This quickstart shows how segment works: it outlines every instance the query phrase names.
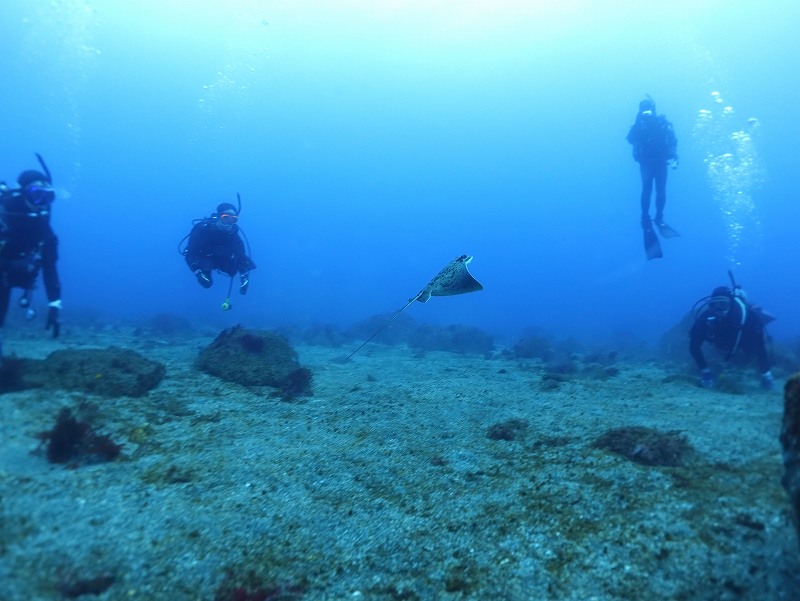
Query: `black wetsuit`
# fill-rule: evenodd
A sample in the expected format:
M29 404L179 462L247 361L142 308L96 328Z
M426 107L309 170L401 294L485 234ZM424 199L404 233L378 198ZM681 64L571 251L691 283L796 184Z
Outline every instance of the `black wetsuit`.
M745 355L755 358L762 373L770 370L770 363L765 341L764 325L768 320L761 310L750 305L740 297L730 297L729 310L725 313L716 312L710 308L706 309L696 318L690 331L690 339L689 350L698 367L702 370L708 367L701 348L704 342L710 342L724 354L726 360L731 359L739 350Z
M3 325L9 305L11 289L15 287L29 290L34 287L38 274L42 273L48 303L61 299L61 287L57 271L58 249L58 240L51 227L49 208L38 212L31 209L26 201L18 191L6 191L0 198L0 326Z
M663 115L646 115L639 113L626 138L633 147L633 159L639 162L642 185L641 198L642 227L650 227L649 211L653 187L656 194L656 222L662 222L666 198L667 169L669 160L677 159L677 142L672 125Z
M228 229L219 228L217 218L206 218L195 225L190 233L187 245L184 253L187 264L193 272L200 270L208 276L213 268L232 276L238 273L245 274L256 267L252 260L246 254L243 241L238 233L238 226L233 226Z

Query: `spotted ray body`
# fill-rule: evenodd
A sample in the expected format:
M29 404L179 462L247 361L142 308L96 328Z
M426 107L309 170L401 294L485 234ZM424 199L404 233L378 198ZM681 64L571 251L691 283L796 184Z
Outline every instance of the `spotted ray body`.
M433 296L448 296L483 290L483 286L471 275L468 269L468 265L474 257L466 254L458 257L445 266L417 295L410 299L387 323L382 326L349 355L343 361L348 360L379 333L389 325L409 306L415 301L426 302Z
M468 266L474 257L467 255L461 255L446 266L425 286L415 298L409 300L409 304L415 300L425 303L433 296L448 296L483 290L483 286L469 273Z

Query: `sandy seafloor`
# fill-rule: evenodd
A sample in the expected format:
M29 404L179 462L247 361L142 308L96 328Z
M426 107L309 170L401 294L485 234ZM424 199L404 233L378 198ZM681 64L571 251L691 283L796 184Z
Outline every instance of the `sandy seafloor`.
M114 581L104 593L81 595L79 599L200 601L231 598L230 589L241 586L253 600L260 589L266 599L487 600L757 600L800 599L800 552L781 478L780 429L783 387L762 393L755 382L745 395L701 390L691 378L655 361L616 360L617 374L604 378L578 374L554 387L544 385L542 363L431 352L420 356L409 349L370 343L348 363L336 362L351 349L295 345L303 365L313 370L313 396L289 403L270 396L268 389L246 389L196 371L194 360L216 331L178 340L134 337L132 327L105 331L73 330L56 342L18 330L7 331L6 353L38 359L59 348L127 347L166 364L167 374L159 386L141 398L102 398L80 393L39 389L0 395L0 601L60 600L66 583L109 575ZM124 445L120 459L73 468L47 463L35 434L51 428L60 407L95 406L101 431ZM639 426L683 433L695 450L683 467L644 466L591 444L609 428ZM514 419L528 423L513 440L496 440L486 435L492 425Z

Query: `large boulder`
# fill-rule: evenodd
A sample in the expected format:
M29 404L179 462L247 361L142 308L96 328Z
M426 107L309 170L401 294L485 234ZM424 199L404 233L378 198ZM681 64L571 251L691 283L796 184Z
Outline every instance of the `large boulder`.
M677 363L687 363L691 362L691 357L689 353L689 333L694 322L694 316L692 312L688 312L671 328L663 334L659 343L659 350L661 355Z
M442 351L460 354L466 354L488 356L492 353L494 346L493 336L476 327L457 324L447 326L425 325L418 327L411 337L408 343L411 348L418 352L437 351Z
M127 396L140 397L159 384L166 372L163 364L146 358L132 350L115 347L102 349L69 349L54 351L45 360L22 359L12 359L5 361L0 376L0 393L39 387L79 391L109 397Z
M406 314L387 313L373 316L358 322L345 329L344 334L347 338L366 340L371 338L373 342L394 346L408 343L418 327L416 320L412 317Z
M784 474L782 482L789 496L795 517L795 523L798 533L798 538L800 543L800 372L787 380L784 389L784 412L780 440L783 450Z
M244 386L267 386L278 388L286 398L310 393L311 371L300 366L297 354L286 339L275 331L251 330L237 326L222 331L210 345L201 351L197 361L198 369L224 380L234 382Z

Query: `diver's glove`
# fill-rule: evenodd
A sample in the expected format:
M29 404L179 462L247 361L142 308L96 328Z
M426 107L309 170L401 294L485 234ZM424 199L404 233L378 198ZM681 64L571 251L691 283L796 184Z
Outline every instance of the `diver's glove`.
M211 288L212 282L210 276L210 272L208 273L204 272L202 269L198 269L194 272L198 282L203 288Z
M715 379L713 374L710 369L704 368L701 372L701 378L700 383L702 387L708 389L713 388L715 383Z
M679 159L677 155L669 162L671 162L671 166L673 170L677 169L677 168L679 164Z
M60 324L59 317L62 304L60 299L48 303L48 313L46 323L46 330L50 330L52 327L54 339L58 337L60 333Z
M771 370L767 370L762 374L761 379L761 385L762 389L767 390L772 390L774 383L774 379Z
M246 294L247 290L249 286L249 275L246 273L242 273L240 276L240 284L239 293L243 295Z

